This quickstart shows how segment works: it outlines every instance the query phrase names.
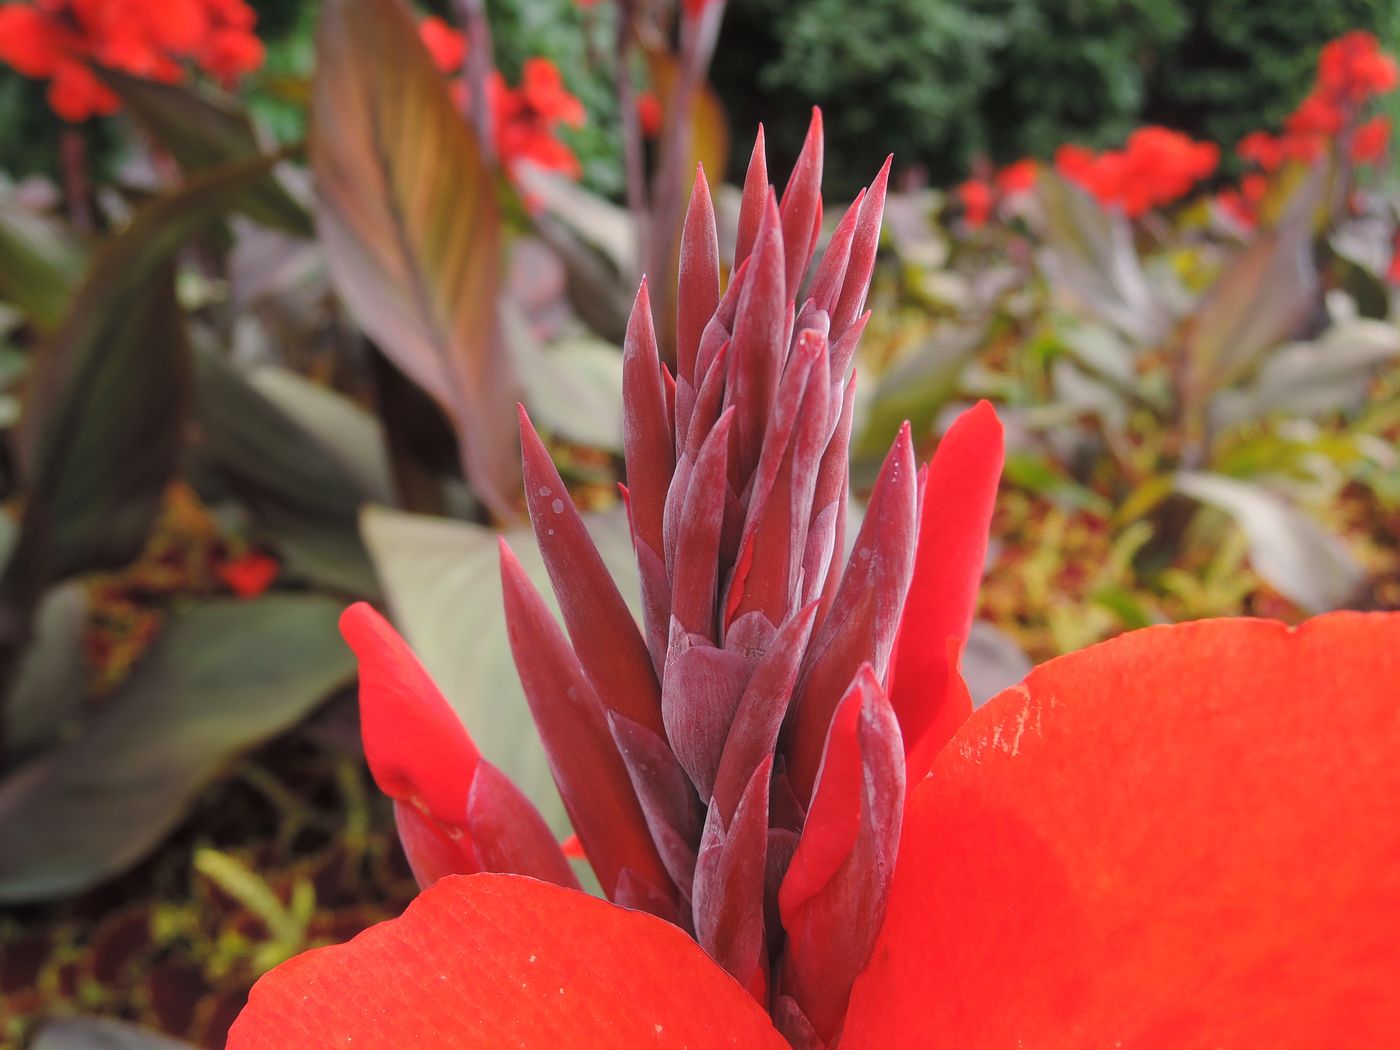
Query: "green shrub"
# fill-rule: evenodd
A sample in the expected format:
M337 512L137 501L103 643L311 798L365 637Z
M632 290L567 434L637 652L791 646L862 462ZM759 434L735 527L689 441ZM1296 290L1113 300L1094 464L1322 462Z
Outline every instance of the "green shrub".
M765 120L777 170L784 170L800 143L807 107L815 101L825 108L829 141L827 186L836 196L847 194L891 148L905 164L922 164L936 184L960 179L980 152L1002 163L1027 154L1047 156L1065 140L1100 146L1118 143L1133 126L1152 120L1230 145L1248 130L1281 120L1307 89L1321 44L1352 27L1369 28L1393 42L1400 27L1398 0L1293 0L1286 4L1261 4L1251 0L819 0L748 0L730 5L714 72L741 138L756 120Z

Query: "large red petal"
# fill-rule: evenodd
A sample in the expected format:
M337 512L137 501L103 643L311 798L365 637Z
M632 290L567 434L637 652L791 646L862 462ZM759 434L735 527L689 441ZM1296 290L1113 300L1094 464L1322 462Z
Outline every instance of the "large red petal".
M888 694L900 721L909 760L908 781L911 787L926 773L934 757L969 712L951 679L953 668L949 666L949 639L966 642L975 610L977 590L982 578L991 516L1004 458L1002 427L990 403L983 401L959 416L942 439L930 463L919 528L918 551L890 671Z
M476 875L444 878L420 895L400 918L376 925L345 944L303 953L260 979L230 1033L227 1050L311 1050L351 1047L363 1050L446 1050L520 1048L531 1050L581 1050L601 1047L742 1048L783 1050L786 1046L755 1001L678 928L646 914L626 910L577 892L515 876Z
M1048 663L977 712L955 736L912 797L885 924L873 961L854 990L841 1050L927 1045L962 1048L1298 1048L1394 1045L1400 1023L1400 615L1338 613L1296 627L1256 620L1211 621L1143 630Z
M421 798L435 819L454 826L465 820L469 791L481 757L463 724L405 641L381 615L365 602L357 602L345 610L340 621L341 632L359 660L361 729L367 761L380 791L398 800Z

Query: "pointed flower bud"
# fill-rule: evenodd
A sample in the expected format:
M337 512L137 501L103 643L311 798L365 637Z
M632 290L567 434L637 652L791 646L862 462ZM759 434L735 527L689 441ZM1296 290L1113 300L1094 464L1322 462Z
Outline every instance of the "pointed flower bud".
M611 901L661 917L685 930L760 1003L793 1046L822 1049L838 1040L853 984L868 964L881 927L907 797L966 704L955 662L968 628L1001 453L999 427L984 407L956 426L924 484L907 424L888 453L849 557L845 549L855 357L878 240L890 164L843 214L824 257L813 267L821 219L822 123L818 112L780 201L769 181L760 132L742 195L735 270L722 290L713 207L702 171L696 179L682 234L676 318L677 374L661 364L647 283L639 289L623 348L625 500L641 580L643 621L636 623L527 415L520 413L526 505L562 616L562 628L504 543L501 567L511 651L577 840ZM538 813L481 754L407 646L378 615L362 604L346 612L343 631L360 657L366 752L379 786L395 800L403 843L422 883L448 872L516 872L572 886L568 864ZM934 546L920 550L920 519ZM917 623L903 615L910 593Z
M504 563L513 652L582 845L613 900L672 918L764 1005L794 1046L825 1047L838 1036L852 984L868 963L882 920L907 792L905 714L922 742L956 705L945 649L965 637L1000 455L1000 432L980 421L964 437L979 448L968 479L942 466L935 485L971 502L934 522L942 551L916 555L921 489L909 427L903 428L883 467L849 561L844 550L854 359L877 248L889 163L844 214L824 258L812 268L821 220L822 123L819 111L780 201L769 183L761 131L743 189L734 273L722 293L713 207L702 172L697 176L682 235L676 320L677 373L673 381L660 363L646 282L639 290L624 348L626 499L643 589L641 631L605 571L529 421L522 416L527 502L568 632L567 643L508 555ZM916 624L902 632L900 706L892 705L885 688L907 593L916 577L919 614L936 627L937 655L927 656ZM925 521L942 506L943 492L924 498ZM925 669L943 675L934 686L917 681Z

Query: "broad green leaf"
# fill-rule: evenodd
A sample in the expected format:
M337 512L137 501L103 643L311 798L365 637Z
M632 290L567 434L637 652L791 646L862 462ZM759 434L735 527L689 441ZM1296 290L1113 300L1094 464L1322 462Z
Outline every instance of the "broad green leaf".
M1040 252L1040 263L1052 286L1078 300L1095 315L1143 345L1154 345L1166 334L1172 318L1149 284L1135 251L1131 227L1120 212L1103 210L1093 199L1049 170L1042 169L1036 185L1043 215L1045 248Z
M1279 411L1298 416L1322 415L1362 403L1366 395L1369 382L1378 367L1400 356L1400 330L1393 324L1358 318L1336 324L1314 342L1289 344L1269 356L1246 388L1221 392L1212 403L1212 417L1217 427L1230 426Z
M18 306L40 331L51 331L62 319L84 264L83 250L69 231L55 221L37 214L7 195L0 198L0 299Z
M170 1037L158 1032L120 1021L94 1017L76 1017L49 1021L42 1026L29 1046L29 1050L195 1050L193 1045Z
M0 786L0 902L17 903L73 894L133 865L177 825L189 801L241 751L291 726L354 674L353 658L336 631L342 603L321 597L282 594L246 601L208 601L179 610L129 680L104 702L75 739L16 769Z
M249 185L266 175L271 159L260 159L198 176L178 191L147 204L127 229L99 251L61 326L39 355L20 431L20 449L28 496L22 544L28 558L42 558L46 576L61 577L88 569L122 564L139 552L177 462L188 390L190 367L180 311L173 292L174 256L190 239L227 211Z
M69 581L48 590L39 603L32 627L32 636L21 657L0 709L3 716L3 751L0 755L0 769L8 768L16 761L40 750L55 740L63 725L80 712L86 693L86 673L80 641L87 614L85 585L78 581Z
M124 109L174 158L185 172L192 173L255 157L266 153L250 118L234 97L204 85L163 83L139 78L112 69L101 69L98 74L121 99ZM279 182L274 170L248 186L237 202L240 209L255 220L308 237L315 231L309 214Z
M1316 614L1343 606L1360 585L1364 573L1338 539L1330 535L1297 508L1263 487L1214 474L1183 472L1176 476L1176 488L1183 494L1224 511L1236 521L1248 539L1250 562L1257 573L1281 594L1307 612Z
M515 670L505 627L498 558L498 532L472 524L369 507L363 515L362 528L396 623L468 728L484 756L505 771L538 806L557 831L569 829ZM602 556L637 615L640 587L624 511L618 509L585 517ZM558 611L532 532L523 527L503 534L544 597Z
M60 579L89 569L122 565L139 552L160 507L164 492L177 467L189 381L188 349L180 310L175 297L173 264L168 261L142 287L132 289L131 298L117 297L116 282L79 297L74 312L91 305L105 315L100 329L68 321L38 366L51 377L65 359L74 365L63 379L64 387L34 426L44 425L43 436L35 445L29 477L30 499L23 526L27 532L43 531L53 576ZM44 401L37 399L27 405L25 423L31 423Z
M196 353L196 410L203 438L197 449L200 464L224 479L249 506L257 526L271 537L293 573L301 572L319 583L367 596L376 593L373 572L358 536L358 515L365 502L394 499L381 429L375 420L353 403L282 369L263 367L245 376L208 347Z
M361 325L397 366L439 403L455 424L465 473L474 488L499 517L515 518L512 502L520 483L514 384L496 319L502 230L494 178L450 94L449 87L419 39L411 13L401 0L328 0L322 6L313 97L310 154L318 185L317 226L336 288Z
M286 368L264 365L249 370L247 380L259 394L310 435L317 445L339 463L346 476L367 499L390 504L396 499L382 425L367 410L345 397Z
M537 425L569 441L621 454L623 443L622 420L622 354L618 347L597 339L585 337L560 340L548 346L541 345L517 310L503 309L503 328L513 359L517 363L533 420Z

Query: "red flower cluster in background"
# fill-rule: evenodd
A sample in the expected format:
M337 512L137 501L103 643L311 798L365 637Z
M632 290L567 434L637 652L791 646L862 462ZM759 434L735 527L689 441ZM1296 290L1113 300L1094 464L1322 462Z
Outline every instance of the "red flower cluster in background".
M956 191L962 208L965 222L974 230L984 226L1000 204L1014 201L1034 188L1038 172L1037 162L1030 158L1024 158L1006 166L990 178L975 176L960 184Z
M495 150L507 172L521 159L577 179L582 173L576 154L555 136L558 126L581 127L587 117L581 102L565 88L557 67L547 58L535 57L525 60L519 86L511 89L498 71L493 70L486 83L492 118ZM439 17L428 17L419 24L420 35L438 68L446 75L459 73L466 55L466 36ZM454 87L459 105L465 106L469 97L466 84L459 82Z
M1291 163L1312 164L1341 142L1352 165L1374 165L1382 159L1388 147L1391 127L1389 118L1380 115L1358 124L1365 107L1374 99L1394 89L1400 81L1400 73L1393 58L1383 52L1376 37L1365 31L1353 31L1325 45L1320 53L1318 73L1312 91L1285 120L1282 132L1275 134L1261 130L1249 134L1236 145L1236 155L1257 169L1243 178L1239 186L1219 193L1216 203L1241 225L1252 226L1257 222L1259 206L1269 190L1268 175Z
M191 65L226 84L261 65L264 47L253 32L256 14L243 0L37 0L33 3L0 4L0 59L28 78L49 79L48 100L55 113L73 123L95 116L114 113L120 101L93 73L93 64L164 82L182 81Z
M1214 143L1193 140L1185 134L1160 126L1149 125L1135 130L1129 137L1123 149L1096 153L1085 147L1067 144L1057 150L1054 161L1056 169L1067 180L1080 186L1105 205L1120 207L1128 217L1139 217L1151 209L1180 200L1200 181L1210 176L1219 164L1220 150Z

